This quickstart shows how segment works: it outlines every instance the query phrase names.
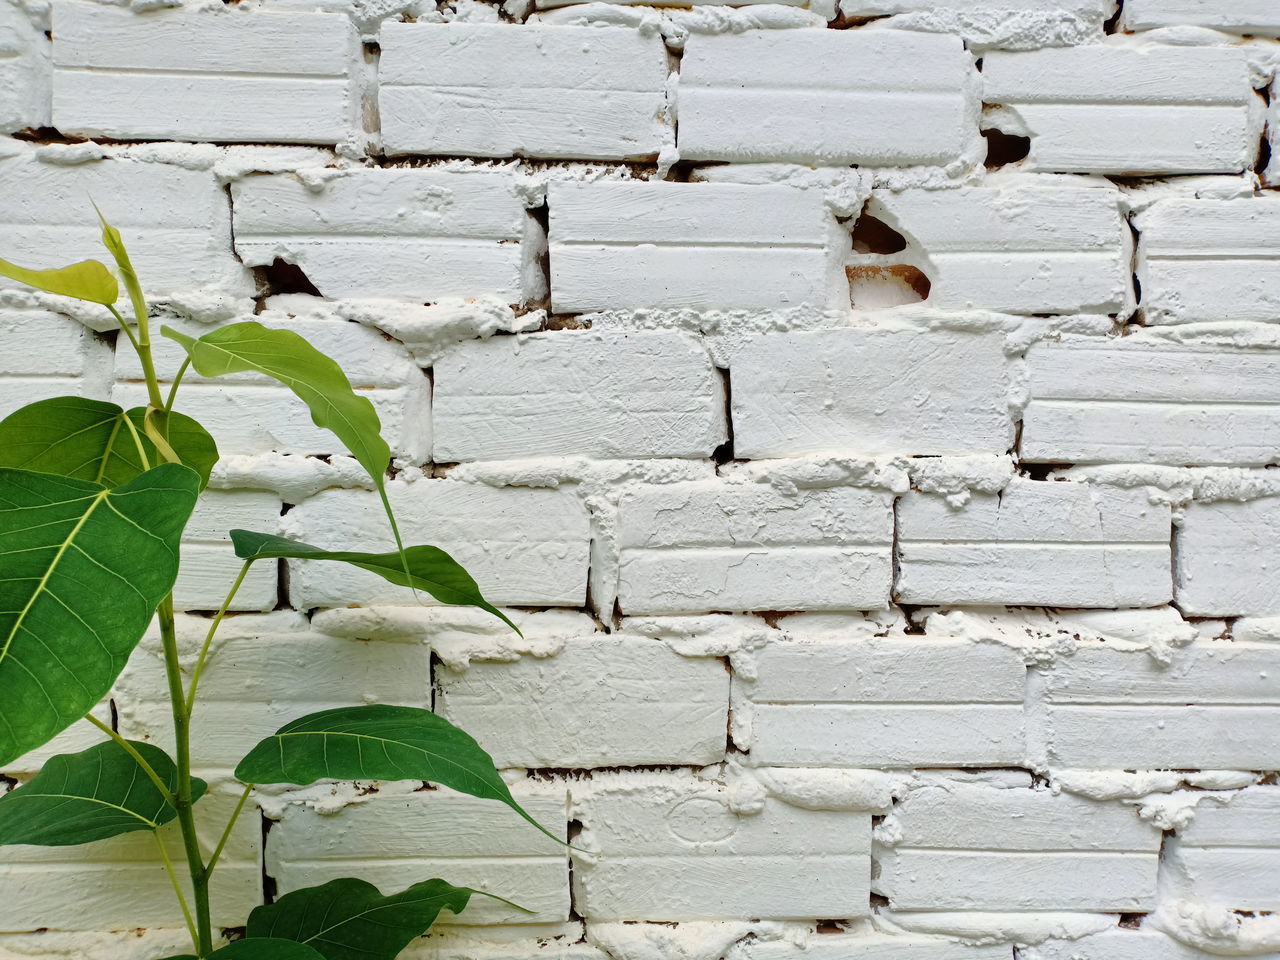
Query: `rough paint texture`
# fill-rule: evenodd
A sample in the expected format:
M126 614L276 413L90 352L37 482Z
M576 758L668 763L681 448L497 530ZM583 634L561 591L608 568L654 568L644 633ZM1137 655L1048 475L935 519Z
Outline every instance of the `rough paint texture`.
M1280 7L1272 0L383 0L0 0L0 255L37 267L100 255L90 198L123 230L159 318L193 335L249 317L302 334L338 360L379 412L395 459L388 490L407 540L439 544L463 562L524 635L477 611L428 605L370 575L301 561L254 567L217 642L194 735L211 819L236 800L229 771L255 738L304 713L358 702L429 706L471 731L494 756L522 804L575 848L559 848L501 807L412 781L259 790L215 877L216 923L235 927L261 898L352 873L392 891L435 875L509 898L532 912L481 899L406 952L406 960L1187 960L1280 954L1280 184ZM354 550L390 547L379 504L358 466L281 385L250 373L212 381L189 374L178 407L212 422L223 456L192 523L177 593L181 650L191 659L237 565L226 532L240 526ZM85 847L0 849L0 960L149 960L184 953L179 919L147 842L125 837ZM106 315L0 281L0 416L31 400L67 394L140 402L142 370ZM130 737L169 743L156 637L148 637L96 715ZM1 771L0 791L98 738L85 723ZM181 355L161 339L157 364L171 377Z

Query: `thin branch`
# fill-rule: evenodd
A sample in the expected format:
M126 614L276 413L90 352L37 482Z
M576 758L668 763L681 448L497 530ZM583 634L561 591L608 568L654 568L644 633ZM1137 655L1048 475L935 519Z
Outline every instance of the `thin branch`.
M173 380L168 397L163 408L166 413L171 412L177 393L179 387L185 374L191 363L189 355L182 363Z
M248 573L254 560L250 559L244 562L236 579L209 627L192 673L192 677L188 693L184 702L186 714L189 718L193 713L198 686L206 664L214 636Z
M194 943L198 939L195 924L185 895L174 869L173 864L164 843L157 830L153 830L152 834L156 841L160 855L182 910L187 928Z
M254 785L247 784L217 845L207 863L205 870L206 879L211 876L230 837L233 829L248 800Z

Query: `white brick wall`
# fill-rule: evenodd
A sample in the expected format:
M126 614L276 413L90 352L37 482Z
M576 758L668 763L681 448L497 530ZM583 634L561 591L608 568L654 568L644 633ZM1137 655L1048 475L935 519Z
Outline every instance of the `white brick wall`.
M72 395L105 400L110 392L110 374L114 355L109 344L77 321L46 311L0 309L0 336L6 348L0 352L0 419L26 404L55 397Z
M1176 579L1178 604L1188 615L1203 616L1274 615L1280 613L1280 599L1272 588L1271 570L1275 564L1276 532L1280 527L1280 498L1267 497L1243 502L1218 501L1193 503L1187 507L1176 535L1177 553Z
M1229 5L1216 4L1205 0L1127 0L1121 20L1128 30L1145 30L1171 26L1190 25L1207 27L1228 32L1274 37L1280 34L1280 14L1273 5L1265 0L1239 0Z
M1280 902L1280 884L1275 881L1275 866L1280 859L1273 828L1280 820L1280 787L1256 785L1227 798L1216 798L1197 806L1195 816L1189 825L1178 832L1178 839L1170 854L1171 869L1200 899L1241 911L1273 911Z
M0 6L0 131L6 132L49 125L50 45L36 27L33 16L14 2Z

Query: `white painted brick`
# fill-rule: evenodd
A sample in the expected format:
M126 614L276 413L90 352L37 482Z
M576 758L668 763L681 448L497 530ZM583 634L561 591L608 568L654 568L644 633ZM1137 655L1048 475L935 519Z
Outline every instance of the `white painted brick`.
M1017 314L1121 312L1129 297L1131 235L1120 209L1121 193L1111 184L1078 185L1052 177L1031 176L997 180L998 185L942 190L877 191L866 210L914 241L927 259L930 282L929 304L940 309L982 308Z
M1212 955L1185 945L1148 926L1136 930L1119 927L1071 940L1051 940L1019 951L1023 960L1211 960ZM1257 960L1280 960L1280 954L1269 953L1264 955L1254 954Z
M387 489L406 544L431 543L447 551L472 574L490 603L522 605L580 606L585 602L590 534L586 509L570 486L553 489L498 488L447 480L419 480L413 483L390 482ZM328 490L301 503L284 518L287 535L333 549L387 551L395 548L377 494L363 490ZM369 574L339 564L292 560L290 596L296 608L386 603L407 605L431 600Z
M198 765L203 768L233 769L249 748L293 719L324 709L370 703L388 703L430 708L430 647L416 642L357 641L310 631L302 617L289 611L256 616L233 617L224 622L200 685ZM148 740L172 751L172 719L167 701L156 696L165 686L163 654L153 636L133 656L115 691L121 733L129 738ZM194 659L209 626L207 618L178 615L178 635L183 651Z
M62 133L132 139L290 143L338 143L355 133L359 106L349 78L359 59L358 35L347 17L332 14L271 12L246 9L152 9L142 13L80 0L55 0L53 18L53 122Z
M817 453L863 454L882 453L933 455L1006 452L1013 443L1013 426L1007 395L1008 373L1002 335L947 331L843 329L793 333L771 333L758 336L733 355L731 375L735 455L747 458L786 457Z
M1021 49L1100 41L1103 36L1103 23L1114 13L1114 4L1108 0L841 0L840 11L847 18L892 17L881 26L959 34L971 50L983 51L988 48Z
M110 390L111 346L80 323L54 313L38 310L0 310L0 415L1 419L30 403L61 396L77 396L106 399Z
M666 764L707 764L721 760L725 751L730 676L719 659L680 657L664 642L641 636L569 636L561 653L545 658L525 657L511 663L474 661L464 670L437 668L438 712L476 737L501 767L552 768Z
M848 240L824 204L821 192L774 184L763 185L614 181L551 183L549 191L551 288L556 312L578 312L614 308L758 308L832 305L843 296L837 252Z
M1280 615L1280 596L1274 588L1274 571L1277 565L1277 538L1280 534L1280 498L1270 497L1246 502L1195 502L1184 508L1182 522L1176 533L1177 561L1175 573L1177 602L1183 613L1194 616Z
M751 761L766 766L831 765L894 767L927 766L1019 766L1025 756L1023 706L1026 671L1019 654L1011 648L947 638L914 637L769 644L755 656L756 681L746 686L751 705Z
M1135 223L1140 235L1137 270L1143 293L1145 318L1153 324L1223 321L1227 320L1273 322L1280 318L1280 260L1275 251L1280 239L1280 202L1264 199L1169 199L1156 202L1136 216Z
M443 462L576 455L598 458L657 457L706 458L727 438L722 383L703 344L691 335L673 332L625 332L561 331L547 334L465 342L449 350L434 366L434 460Z
M1146 491L1063 482L1043 482L1015 478L1000 495L977 493L961 508L950 507L942 496L910 492L903 497L898 506L898 599L908 603L1035 605L1075 607L1152 607L1171 599L1170 507L1150 503Z
M766 610L851 610L881 608L887 604L891 575L892 513L888 492L853 488L801 490L786 495L768 486L710 481L647 487L626 492L621 503L619 603L627 614L650 614Z
M16 2L0 3L0 133L50 125L51 88L50 44L33 22L30 14Z
M396 298L423 302L458 296L495 295L515 304L542 290L526 288L526 278L542 251L540 230L518 196L515 172L440 168L355 168L325 183L317 192L290 175L252 177L232 183L236 250L247 265L269 265L276 257L297 264L325 297L356 297Z
M265 872L276 880L280 894L349 876L366 880L388 894L434 877L504 897L534 913L528 914L489 898L477 896L459 917L444 912L441 924L547 923L569 919L569 869L565 850L498 801L473 798L442 789L404 794L373 794L334 813L319 813L311 806L290 805L268 834ZM564 788L536 790L516 785L511 792L528 813L558 836L566 828Z
M983 102L1011 108L1031 134L1030 164L1037 169L1129 175L1189 173L1238 172L1253 166L1260 129L1252 115L1257 109L1243 49L1227 47L1090 45L1019 52L992 51L983 58Z
M115 930L181 926L182 920L171 884L158 856L155 842L146 830L84 845L63 847L7 846L0 867L0 882L7 893L0 903L0 929L12 932L35 930ZM242 926L250 910L262 902L260 821L251 807L238 822L210 885L214 926ZM240 783L211 783L210 792L199 802L201 843L207 851L214 847L242 791ZM183 862L182 845L175 821L160 830L175 864Z
M1206 27L1227 32L1273 37L1280 36L1280 11L1271 0L1234 0L1228 5L1211 0L1126 0L1120 22L1126 30L1143 30L1171 26L1189 25Z
M998 944L970 945L941 938L904 934L892 935L871 933L867 934L826 934L812 938L802 945L783 940L755 940L743 942L729 955L733 960L1011 960L1012 950L1011 946Z
M218 610L243 564L232 549L228 531L238 528L265 533L277 533L280 525L281 501L278 495L261 491L226 491L209 489L203 492L184 534L181 569L174 590L175 607L179 610ZM277 569L273 561L259 561L253 565L230 609L237 611L270 611L277 603Z
M1128 652L1108 643L1083 643L1072 656L1061 658L1043 672L1047 704L1046 729L1049 761L1059 766L1079 768L1155 768L1270 769L1280 764L1280 651L1272 644L1209 640L1173 651L1171 664L1162 664L1143 652Z
M626 28L461 23L443 24L386 22L380 32L379 101L384 145L389 154L417 153L493 157L518 156L617 160L653 158L660 151L664 137L665 86L668 72L665 49L658 33Z
M1123 338L1036 343L1027 354L1030 401L1023 413L1021 452L1023 460L1058 462L1151 462L1177 464L1265 464L1274 461L1280 446L1280 353L1193 345L1159 345Z
M1161 833L1127 805L1103 803L1048 791L974 783L941 783L918 788L897 804L886 823L900 838L893 848L876 848L880 873L872 885L897 910L1074 910L1120 912L1146 911L1154 906Z
M38 268L58 266L84 259L112 259L100 241L101 231L90 202L96 202L110 222L120 230L129 249L131 259L149 297L155 299L171 294L201 291L247 296L253 291L249 275L232 254L229 210L226 195L210 170L188 170L168 164L109 159L68 166L35 161L33 153L25 151L0 159L0 230L5 238L5 252L24 266ZM0 279L0 289L27 288L6 279ZM103 10L132 17L128 12L102 6ZM122 290L122 308L127 308L127 297Z
M772 160L834 166L853 164L876 166L948 163L959 158L970 142L977 101L969 92L974 65L958 37L890 30L846 31L795 29L693 35L688 40L680 67L678 144L683 160L755 162Z
M654 775L649 786L595 786L582 798L574 790L574 807L585 828L580 839L601 855L574 862L574 903L588 921L854 917L868 914L870 819L867 813L803 810L770 798L759 813L739 816L728 807L723 786L674 775Z

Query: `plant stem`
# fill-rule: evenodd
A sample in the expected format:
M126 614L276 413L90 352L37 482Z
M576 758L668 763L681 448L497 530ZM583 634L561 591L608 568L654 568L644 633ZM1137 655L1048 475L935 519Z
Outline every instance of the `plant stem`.
M196 931L195 943L197 956L203 957L212 951L212 932L208 876L200 849L194 818L191 780L190 715L186 707L176 633L172 594L159 604L158 613L174 724L177 776L177 794L175 800L195 901Z
M189 689L184 702L188 720L193 713L198 686L204 669L214 636L251 567L253 560L246 560L211 624L207 632L193 671Z
M197 938L197 932L185 894L178 879L167 849L158 831L153 831L153 837L155 838L160 855L183 912L186 925L194 943Z
M131 743L106 724L101 721L90 713L84 718L98 728L119 745L131 756L166 799L173 803L176 798L171 789L134 747Z
M224 849L230 838L233 829L244 808L253 788L253 784L247 784L233 812L215 849L209 859L205 869L206 877L211 877Z
M168 396L164 406L164 411L167 413L171 411L176 398L177 392L184 376L191 363L190 357L187 357L182 363L174 377Z

